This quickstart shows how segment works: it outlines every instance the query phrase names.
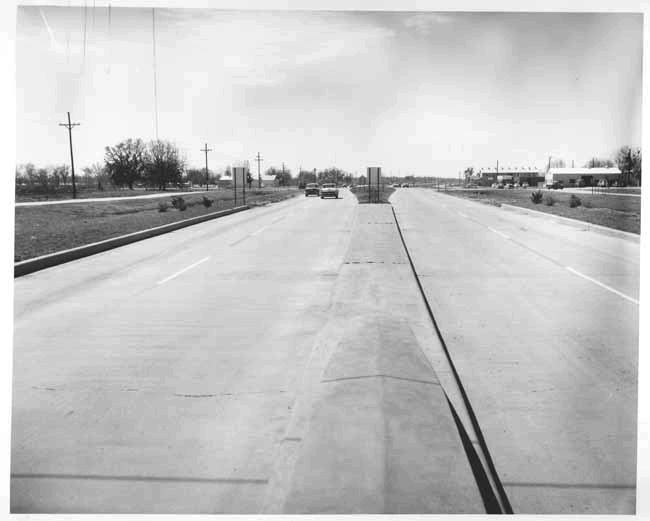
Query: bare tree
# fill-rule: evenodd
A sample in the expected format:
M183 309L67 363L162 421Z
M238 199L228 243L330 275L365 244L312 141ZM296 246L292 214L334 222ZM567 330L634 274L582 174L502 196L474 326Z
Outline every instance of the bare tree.
M183 160L177 147L169 141L160 140L150 141L147 152L144 178L149 186L156 186L161 190L166 190L168 184L177 184L181 183L184 166Z

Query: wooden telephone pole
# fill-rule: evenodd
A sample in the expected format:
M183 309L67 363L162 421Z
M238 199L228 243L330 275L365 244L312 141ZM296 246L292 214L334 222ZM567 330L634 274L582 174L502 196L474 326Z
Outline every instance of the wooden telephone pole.
M261 157L259 151L255 159L258 165L258 189L261 189L261 180L260 165L263 160Z
M73 191L73 199L76 198L76 187L74 167L74 163L72 141L72 136L71 131L74 126L81 125L78 123L71 123L70 112L67 112L67 116L68 122L66 123L59 123L59 126L63 126L67 128L69 132L69 141L71 161L71 168Z
M208 162L208 152L213 150L208 148L207 143L205 143L205 147L203 149L199 149L205 153L205 162L206 182L206 190L209 190L208 183L209 179Z

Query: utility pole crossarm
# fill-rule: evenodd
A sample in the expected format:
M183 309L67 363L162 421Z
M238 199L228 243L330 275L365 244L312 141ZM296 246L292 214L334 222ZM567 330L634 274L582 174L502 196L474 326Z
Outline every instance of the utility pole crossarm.
M199 149L205 153L205 163L206 183L206 190L210 190L208 185L209 181L208 160L208 152L213 150L209 149L207 144L206 142L204 147L205 148Z
M73 199L76 198L76 185L74 167L74 162L72 140L72 136L71 131L73 127L81 125L78 123L71 123L70 112L67 112L67 119L68 119L67 123L59 123L59 126L67 127L69 134L69 141L71 161L71 168L73 191Z

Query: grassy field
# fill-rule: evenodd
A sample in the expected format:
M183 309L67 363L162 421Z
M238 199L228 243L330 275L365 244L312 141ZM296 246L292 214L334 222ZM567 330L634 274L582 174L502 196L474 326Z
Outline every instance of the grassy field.
M534 204L531 200L532 189L501 190L495 189L465 189L463 190L451 190L445 193L452 196L470 198L488 204L506 204L575 219L590 223L639 234L640 226L641 198L610 195L573 194L578 196L582 204L574 209L568 205L572 194L556 191L542 190L545 199L539 204ZM552 206L546 205L547 197L551 197L556 201Z
M376 190L372 191L370 200L374 203L376 201L380 203L387 204L390 196L395 190L393 187L384 186L377 194ZM367 204L369 201L369 195L368 188L364 186L360 187L355 187L351 188L352 193L356 196L359 203L362 204ZM376 200L378 195L378 201Z
M186 211L180 211L171 206L172 193L169 198L151 199L133 199L127 198L123 201L113 201L19 207L15 207L15 241L14 258L15 262L91 243L209 213L234 207L234 198L231 190L223 190L211 193L184 196L187 206ZM279 201L296 196L299 192L295 189L279 191L275 189L263 189L246 192L246 203L252 206ZM205 207L202 202L204 194L213 201L212 207ZM159 203L165 202L168 209L164 212L159 212ZM238 197L237 205L241 205L243 201Z
M116 188L107 188L103 190L97 190L96 187L78 187L77 192L77 199L101 198L114 197L129 197L145 195L149 195L155 193L161 193L157 190L147 190L143 188L137 188L132 190ZM72 192L70 188L65 190L55 191L47 193L40 193L16 192L15 197L15 202L52 201L65 200L72 199ZM182 189L170 188L164 193L186 192L193 191L190 189Z

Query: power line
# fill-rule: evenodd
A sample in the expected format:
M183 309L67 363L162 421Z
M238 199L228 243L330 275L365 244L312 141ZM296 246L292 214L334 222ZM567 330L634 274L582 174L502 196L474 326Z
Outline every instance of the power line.
M154 121L155 139L158 140L158 112L157 89L157 78L156 55L156 45L155 22L155 8L152 8L152 31L153 63L153 77L154 99Z
M85 0L84 3L84 7L83 14L84 12L83 31L83 66L85 67L86 52L87 34L87 4Z
M70 112L67 112L67 116L68 122L66 123L59 123L59 126L63 126L67 128L69 132L69 141L71 161L72 184L73 186L73 199L76 198L76 187L74 167L74 163L72 141L72 136L71 131L74 126L79 126L79 123L71 123L70 116Z
M110 73L110 64L111 58L110 54L111 40L111 6L112 5L108 4L107 23L107 30L108 48L107 52L108 56L107 73Z

